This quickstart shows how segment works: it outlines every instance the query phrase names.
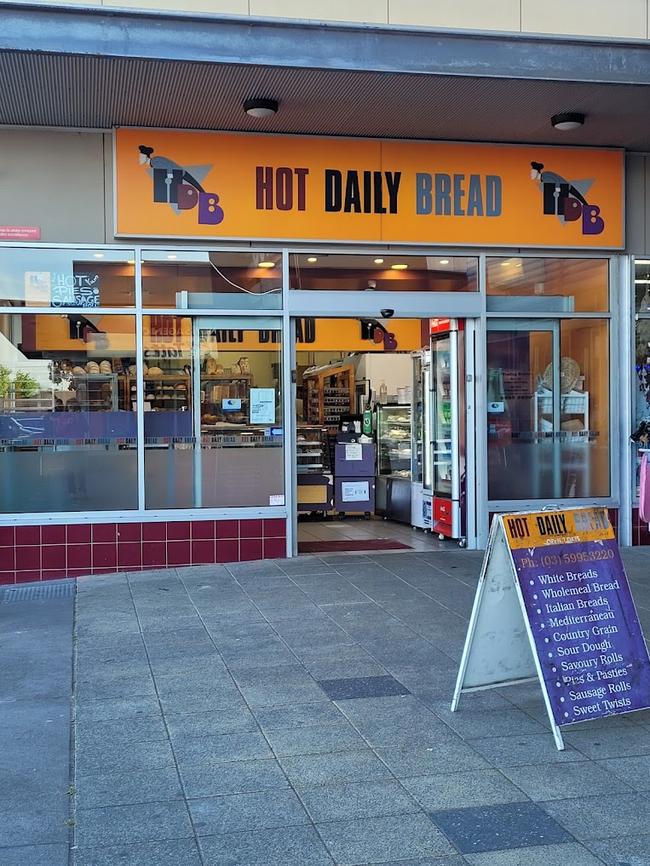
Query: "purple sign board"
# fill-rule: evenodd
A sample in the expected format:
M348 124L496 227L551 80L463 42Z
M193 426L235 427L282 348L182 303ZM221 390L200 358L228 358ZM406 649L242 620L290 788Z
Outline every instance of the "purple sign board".
M555 723L564 725L650 707L650 660L614 533L582 531L575 511L564 511L545 515L546 523L538 524L535 514L525 515L531 547L520 546L525 537L518 538L508 526L508 515L503 518L519 585ZM606 514L600 508L584 510ZM565 518L575 519L571 528ZM545 537L539 534L545 527L548 533ZM560 541L558 531L566 535Z

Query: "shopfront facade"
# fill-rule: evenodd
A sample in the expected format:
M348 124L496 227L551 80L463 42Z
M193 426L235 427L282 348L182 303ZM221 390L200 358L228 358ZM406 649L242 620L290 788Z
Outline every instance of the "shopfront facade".
M622 151L606 150L221 135L128 129L104 137L102 173L110 182L83 206L90 215L107 214L109 243L8 241L0 246L2 453L0 582L10 583L95 573L272 558L295 554L295 351L313 347L332 318L397 319L447 317L464 322L466 500L467 546L484 546L491 513L535 506L598 503L612 509L623 544L633 541L633 463L625 434L632 422L631 354L631 258L625 254ZM44 201L43 220L53 219Z

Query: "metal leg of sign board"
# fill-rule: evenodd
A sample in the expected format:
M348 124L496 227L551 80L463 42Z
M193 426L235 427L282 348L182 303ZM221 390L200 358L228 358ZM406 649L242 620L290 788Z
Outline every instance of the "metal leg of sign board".
M564 749L563 739L553 717L550 703L516 575L515 568L506 539L500 516L493 522L480 576L451 705L452 713L457 710L461 694L535 681L540 683L556 746L560 750Z

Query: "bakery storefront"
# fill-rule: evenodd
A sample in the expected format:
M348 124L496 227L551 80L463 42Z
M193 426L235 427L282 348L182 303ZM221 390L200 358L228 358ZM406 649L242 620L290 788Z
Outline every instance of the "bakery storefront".
M625 384L619 361L627 318L623 220L623 153L618 150L306 138L120 129L113 134L113 188L96 206L114 208L114 243L92 246L4 242L0 247L0 578L1 584L107 572L284 557L297 554L306 470L322 429L322 449L372 445L366 475L377 494L409 479L409 504L401 523L436 532L436 488L427 506L426 466L440 467L453 451L456 475L444 476L459 524L440 533L475 548L485 544L490 513L531 506L594 502L619 511L621 453L617 393ZM440 364L454 386L435 404L435 386L423 371L434 362L441 331L453 348ZM393 429L412 421L403 443L383 446L376 418L395 405ZM341 509L326 497L317 515L324 522ZM363 517L395 516L373 500ZM416 426L425 390L435 405ZM381 472L381 454L405 461ZM328 489L327 467L319 461L323 484Z

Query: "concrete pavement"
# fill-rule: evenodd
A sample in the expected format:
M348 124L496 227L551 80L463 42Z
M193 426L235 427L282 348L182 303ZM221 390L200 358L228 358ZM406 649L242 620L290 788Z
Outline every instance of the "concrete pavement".
M0 848L1 866L302 866L464 866L650 866L650 712L565 728L566 752L556 752L538 689L533 684L465 696L456 715L448 709L481 560L477 552L447 551L312 557L78 579L74 622L75 670L71 680L72 599L1 603L3 669L9 675L1 693L0 720L3 739ZM644 629L650 635L650 551L636 549L623 554ZM71 682L74 752L66 740Z

